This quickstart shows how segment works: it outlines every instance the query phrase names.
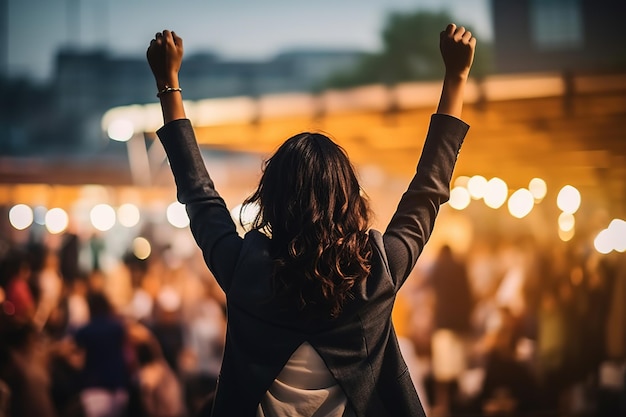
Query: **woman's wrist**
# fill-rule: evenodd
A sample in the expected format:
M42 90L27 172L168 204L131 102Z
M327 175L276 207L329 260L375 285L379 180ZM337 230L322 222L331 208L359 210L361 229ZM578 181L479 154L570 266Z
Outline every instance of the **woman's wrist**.
M444 81L448 83L454 83L461 84L466 83L469 77L469 69L468 71L458 72L446 72L444 76Z
M178 87L165 87L157 92L156 96L160 98L165 94L174 93L180 93L182 92L182 88Z
M168 88L178 88L180 87L178 77L176 76L171 76L169 77L164 77L166 78L156 80L157 90L161 91Z

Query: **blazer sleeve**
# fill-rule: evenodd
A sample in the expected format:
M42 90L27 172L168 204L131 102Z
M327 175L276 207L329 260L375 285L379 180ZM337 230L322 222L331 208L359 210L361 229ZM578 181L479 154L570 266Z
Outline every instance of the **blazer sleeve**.
M204 163L191 122L187 118L169 122L156 132L165 149L174 178L177 189L177 198L179 202L185 205L190 221L190 227L196 242L202 251L205 262L223 290L228 293L233 274L242 245L242 239L237 232L236 226L224 201L217 191Z
M402 286L415 265L420 254L431 235L440 205L448 201L450 193L450 183L454 167L462 144L469 127L465 122L452 116L441 114L433 114L416 172L407 190L403 195L395 212L383 236L383 240L389 264L389 268L397 290Z

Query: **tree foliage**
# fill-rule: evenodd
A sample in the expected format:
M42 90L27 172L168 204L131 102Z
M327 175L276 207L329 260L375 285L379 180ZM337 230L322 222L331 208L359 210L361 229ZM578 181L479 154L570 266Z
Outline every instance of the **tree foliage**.
M387 18L382 34L382 40L383 48L381 52L365 54L353 69L333 74L325 83L324 88L346 88L361 85L381 83L391 85L400 82L422 80L438 79L443 76L444 68L439 49L439 33L454 19L446 12L436 12L419 11L411 13L392 12ZM491 69L489 44L481 41L476 53L472 72L472 76L483 76ZM465 26L471 31L471 26Z

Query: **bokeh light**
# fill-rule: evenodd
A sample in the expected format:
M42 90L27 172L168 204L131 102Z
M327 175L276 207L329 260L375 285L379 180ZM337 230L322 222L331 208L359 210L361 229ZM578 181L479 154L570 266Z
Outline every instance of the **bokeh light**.
M69 218L67 213L61 208L52 208L46 212L45 217L45 225L47 230L52 234L57 234L63 232L67 227L69 223Z
M39 205L41 206L36 206L33 210L34 219L33 219L36 224L40 225L44 225L46 224L45 217L48 211L48 209L44 206Z
M136 226L139 222L141 217L139 208L132 203L127 203L121 205L117 210L117 217L120 224L126 227L130 228Z
M102 231L107 231L111 229L115 224L116 218L115 210L111 206L107 204L98 204L91 209L90 214L90 219L92 224L97 230Z
M614 249L610 231L608 229L604 229L600 231L594 240L594 246L597 251L602 254L608 254Z
M471 197L468 190L462 186L458 186L451 189L449 203L451 207L457 210L462 210L468 207L471 201Z
M172 225L178 228L186 228L189 224L189 219L184 205L176 201L169 205L166 211L167 221Z
M454 182L454 187L463 187L467 189L470 178L469 176L460 176L456 178Z
M539 178L534 178L530 180L528 188L534 198L535 202L539 202L543 200L547 193L547 184L543 179Z
M15 229L19 230L23 230L29 227L33 222L34 218L34 214L32 209L28 205L22 204L17 204L10 209L9 214L9 220L11 224Z
M483 198L487 190L487 180L483 176L477 175L473 175L468 181L467 186L470 196L474 199L478 199Z
M607 228L600 231L594 240L594 246L597 251L602 254L607 254L614 250L618 252L626 252L626 221L619 219L613 219Z
M611 237L612 244L614 250L618 252L626 252L626 221L619 219L613 219L607 228Z
M508 188L506 183L501 179L497 177L494 177L487 182L486 190L483 198L487 206L491 208L496 209L500 207L504 204L507 199L508 195Z
M138 259L143 260L147 259L151 253L151 246L149 242L146 238L142 237L136 237L133 241L132 245L133 253Z
M573 214L567 213L562 213L559 215L558 222L559 230L561 230L565 232L571 231L575 226L575 218Z
M522 218L529 214L532 210L534 206L534 197L529 190L521 188L514 192L510 197L508 201L508 209L510 214L514 217L518 218Z
M574 237L575 233L575 228L566 231L559 228L558 231L558 235L560 239L564 242L568 242L569 241Z
M573 214L579 209L581 202L581 196L579 191L574 187L570 185L565 185L559 192L557 198L557 207L566 213Z
M133 124L130 120L126 119L118 119L111 122L108 127L107 132L108 136L113 140L122 142L126 142L131 139L134 134L134 128Z

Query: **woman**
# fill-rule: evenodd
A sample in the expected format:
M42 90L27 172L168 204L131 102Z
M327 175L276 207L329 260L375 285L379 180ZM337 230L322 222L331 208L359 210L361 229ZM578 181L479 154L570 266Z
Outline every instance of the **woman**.
M178 76L183 56L183 40L170 30L157 33L146 52L156 82L165 124L157 133L166 150L177 186L178 200L186 206L192 232L207 264L227 296L228 327L221 371L212 407L212 416L414 416L425 415L399 348L390 318L396 293L407 278L430 235L440 205L449 199L449 184L460 147L469 126L460 120L464 89L472 62L476 41L466 29L451 24L440 34L440 47L446 70L438 112L433 115L418 169L384 234L368 228L368 206L345 152L327 137L317 133L301 133L287 140L267 162L258 188L246 203L258 203L261 209L252 229L241 238L227 208L206 171L190 121L186 118Z

